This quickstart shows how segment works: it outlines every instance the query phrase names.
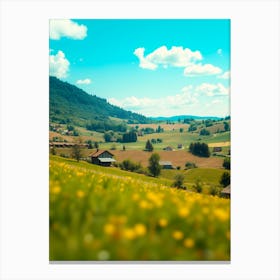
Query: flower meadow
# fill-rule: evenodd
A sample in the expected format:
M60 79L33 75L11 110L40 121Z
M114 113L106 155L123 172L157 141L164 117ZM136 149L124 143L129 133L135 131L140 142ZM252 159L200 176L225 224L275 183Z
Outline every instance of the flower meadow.
M49 251L51 261L81 261L85 260L96 261L202 261L207 260L230 261L230 200L177 189L162 184L160 180L111 168L101 167L83 162L78 163L71 160L52 156L50 160L49 211Z

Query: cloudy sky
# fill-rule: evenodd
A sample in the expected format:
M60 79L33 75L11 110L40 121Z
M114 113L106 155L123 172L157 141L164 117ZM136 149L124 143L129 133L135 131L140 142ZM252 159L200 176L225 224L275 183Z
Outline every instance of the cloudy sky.
M230 20L84 20L57 20L50 20L49 59L50 63L50 75L54 76L77 86L89 93L106 99L111 103L123 108L149 116L195 115L224 117L230 114L229 94L230 74Z

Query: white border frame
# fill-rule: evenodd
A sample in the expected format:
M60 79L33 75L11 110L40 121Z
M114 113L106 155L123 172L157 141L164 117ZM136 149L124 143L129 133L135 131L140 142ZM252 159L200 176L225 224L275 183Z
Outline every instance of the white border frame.
M1 151L1 177L0 208L1 212L0 267L0 279L6 279L129 279L262 279L280 279L279 260L279 127L279 4L278 0L211 1L170 1L155 0L151 1L50 1L2 0L0 9L1 23ZM157 264L141 265L137 264L99 265L59 265L49 264L48 257L48 52L48 18L231 18L231 65L232 167L232 216L232 255L230 264L174 264L163 265ZM37 151L30 157L30 149Z

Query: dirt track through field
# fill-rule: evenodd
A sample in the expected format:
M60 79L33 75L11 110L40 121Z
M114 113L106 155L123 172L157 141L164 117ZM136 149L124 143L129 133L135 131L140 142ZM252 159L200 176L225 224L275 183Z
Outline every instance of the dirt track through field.
M227 142L223 142L211 143L208 144L209 147L225 147L230 146L230 142L228 140Z
M156 151L160 156L160 160L165 161L170 161L174 167L180 166L183 169L187 161L194 162L198 167L213 168L222 168L223 160L222 158L213 158L215 157L205 158L197 157L186 151ZM126 159L129 159L135 162L140 162L144 166L148 166L148 160L152 153L143 151L135 151L131 150L125 151L115 150L117 151L112 151L116 160L120 162Z

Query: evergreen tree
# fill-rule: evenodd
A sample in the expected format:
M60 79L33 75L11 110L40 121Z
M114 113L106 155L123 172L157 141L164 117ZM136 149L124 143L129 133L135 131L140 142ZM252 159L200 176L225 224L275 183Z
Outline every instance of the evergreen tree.
M226 169L230 170L230 158L225 158L223 162L223 167Z
M149 159L149 164L148 169L152 175L152 176L156 177L159 176L159 175L161 171L161 167L159 163L160 158L159 154L155 153L153 153Z
M224 172L221 177L220 180L220 184L224 187L228 186L230 183L230 176L229 172Z
M97 142L94 143L94 148L98 149L99 147L99 143Z
M224 122L224 129L225 131L229 131L230 129L229 123L228 122Z
M151 142L149 141L151 140L147 140L145 148L146 151L148 151L152 152L153 150L153 146Z

